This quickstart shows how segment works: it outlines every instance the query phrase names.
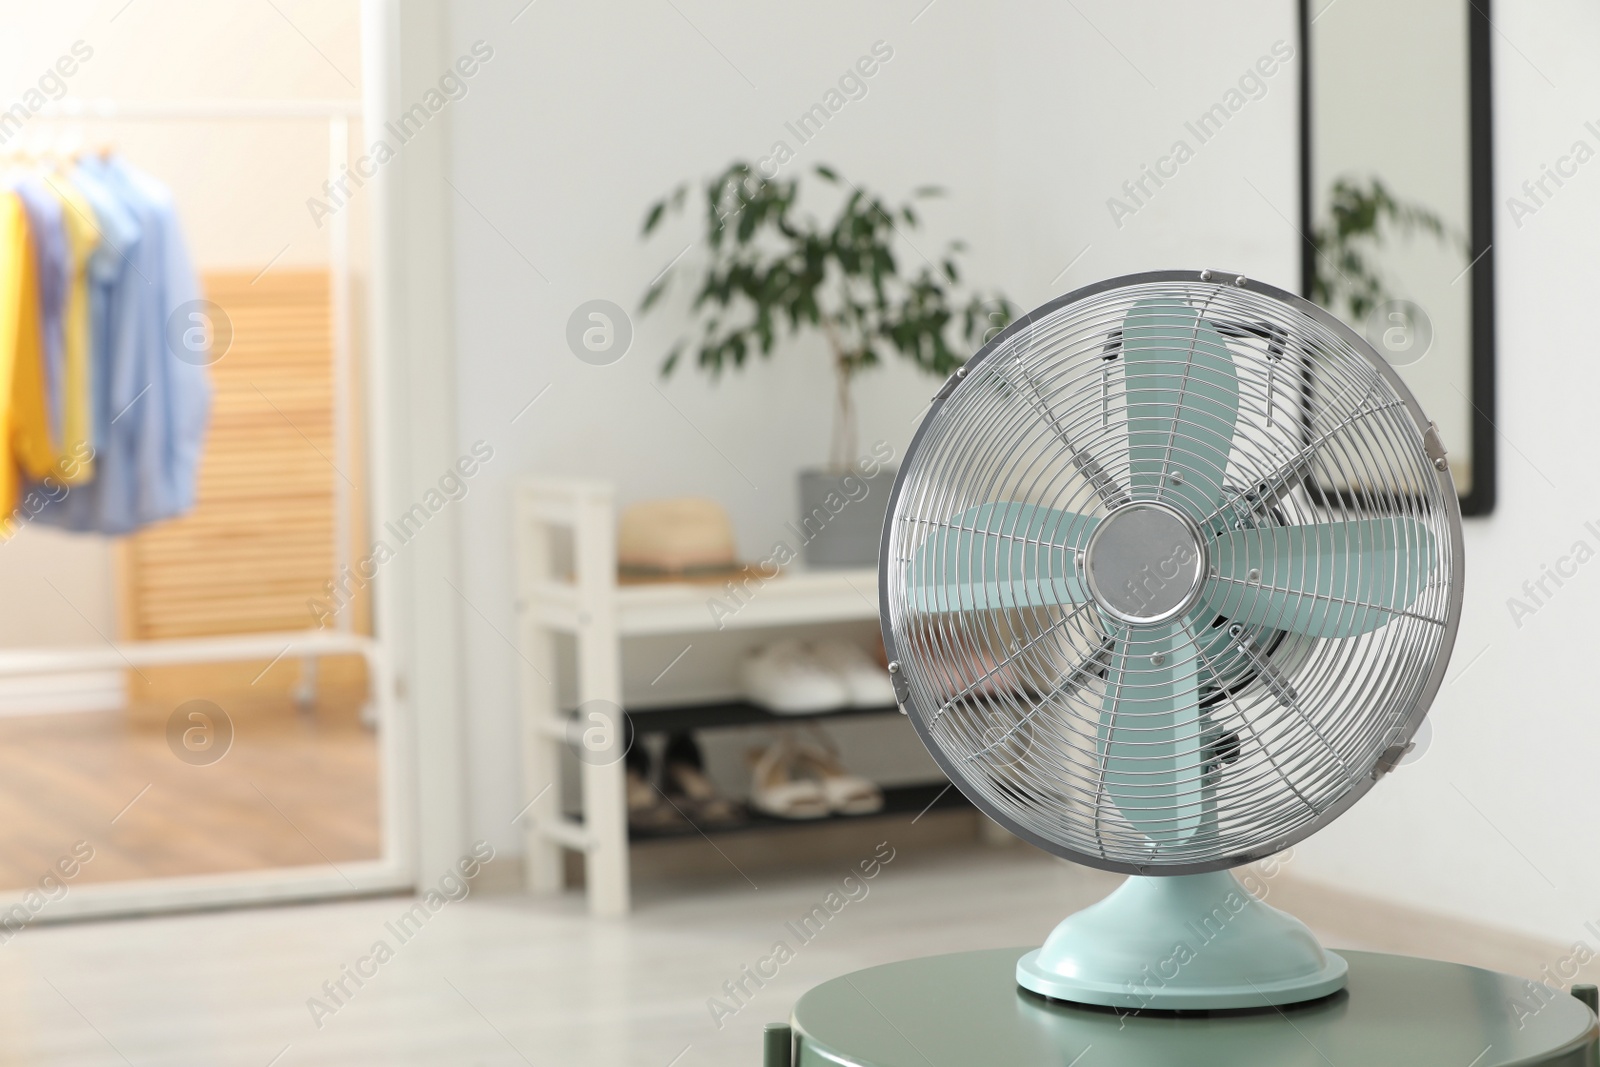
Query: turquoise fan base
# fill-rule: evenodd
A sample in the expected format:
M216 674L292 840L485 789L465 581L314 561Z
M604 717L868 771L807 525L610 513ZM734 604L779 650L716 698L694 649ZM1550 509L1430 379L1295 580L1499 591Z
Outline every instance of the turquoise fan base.
M1132 1010L1179 1011L1269 1008L1326 997L1344 988L1348 966L1341 957L1324 949L1301 921L1253 897L1230 871L1196 875L1130 878L1106 899L1063 920L1040 948L1020 958L1015 975L1022 988L1055 1000Z

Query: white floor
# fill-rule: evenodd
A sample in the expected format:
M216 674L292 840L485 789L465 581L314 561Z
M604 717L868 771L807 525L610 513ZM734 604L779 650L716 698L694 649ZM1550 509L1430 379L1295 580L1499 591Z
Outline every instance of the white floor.
M840 887L852 863L803 875L757 875L757 887L730 870L711 885L663 887L647 894L627 921L591 921L576 896L544 901L478 894L443 907L402 943L393 926L415 901L397 898L314 906L33 928L0 945L0 991L7 1022L0 1043L0 1064L297 1067L301 1065L594 1065L598 1067L757 1067L762 1024L785 1019L796 997L820 981L875 963L934 952L1038 942L1065 913L1103 895L1118 879L1051 860L1024 846L921 849L903 839L893 859L870 880L847 885L833 903L853 895L807 943L790 926ZM779 940L795 949L794 958L719 1027L707 1002L715 996L734 1008L722 985L770 954ZM394 951L360 987L348 977L338 1005L321 988L369 954L380 939ZM310 997L327 1005L314 1020Z

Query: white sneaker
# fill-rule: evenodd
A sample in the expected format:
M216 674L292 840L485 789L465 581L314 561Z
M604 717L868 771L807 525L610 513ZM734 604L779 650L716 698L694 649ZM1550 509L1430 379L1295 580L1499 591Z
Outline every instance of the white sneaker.
M818 662L841 680L849 697L849 703L856 707L891 707L896 704L896 697L892 683L886 669L874 660L860 645L845 640L828 640L812 644L812 650Z
M746 695L753 703L779 714L806 714L833 710L851 704L850 692L841 676L821 663L808 647L797 641L780 641L753 651L740 663L740 676Z

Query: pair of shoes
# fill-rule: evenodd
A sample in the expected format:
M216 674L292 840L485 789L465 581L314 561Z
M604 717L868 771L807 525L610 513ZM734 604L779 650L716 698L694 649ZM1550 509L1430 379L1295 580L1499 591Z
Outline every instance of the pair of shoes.
M752 702L777 714L809 714L847 707L886 707L895 704L894 690L886 670L859 645L843 640L808 641L780 641L755 650L741 661L740 674L745 693Z
M680 733L670 736L663 757L663 790L669 800L697 825L724 827L743 821L744 813L736 802L722 795L704 773L704 763L700 748L692 734Z
M690 826L720 828L740 822L745 818L740 806L720 793L705 774L699 746L691 734L681 733L670 736L663 755L660 782L655 782L650 751L642 745L631 747L626 756L626 793L629 825L637 829L658 832L683 829Z
M628 823L631 829L649 832L664 832L683 828L688 824L682 813L671 806L654 782L651 753L641 743L628 748L625 758L625 791Z
M779 819L802 820L823 818L831 814L862 815L875 813L883 807L883 794L875 784L846 770L833 749L799 742L786 732L779 740L765 749L752 752L752 782L750 806L757 811Z

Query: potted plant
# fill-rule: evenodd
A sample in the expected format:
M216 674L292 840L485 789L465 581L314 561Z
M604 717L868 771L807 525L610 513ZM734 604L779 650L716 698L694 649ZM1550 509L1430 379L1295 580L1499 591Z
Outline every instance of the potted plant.
M819 335L825 340L835 380L833 429L827 468L800 471L801 532L807 562L814 566L855 566L875 563L893 470L876 459L858 457L857 414L851 390L856 376L896 354L935 375L948 376L971 354L952 346L950 335L956 328L968 343L982 343L1012 320L1013 306L1002 296L963 291L958 260L965 246L957 240L916 269L902 269L901 245L922 258L905 234L920 227L916 202L940 195L936 187L917 188L910 201L892 206L823 165L813 168L817 178L836 188L839 205L830 221L821 222L797 209L798 181L767 178L746 162L735 162L703 187L704 235L690 309L700 328L699 340L680 339L664 358L660 373L669 377L687 351L714 379L728 368L742 368L753 354L770 357L781 336ZM686 183L648 208L642 232L647 239L670 213L683 211L688 195ZM646 313L660 301L676 272L686 269L674 262L647 289L641 307Z

